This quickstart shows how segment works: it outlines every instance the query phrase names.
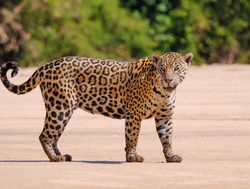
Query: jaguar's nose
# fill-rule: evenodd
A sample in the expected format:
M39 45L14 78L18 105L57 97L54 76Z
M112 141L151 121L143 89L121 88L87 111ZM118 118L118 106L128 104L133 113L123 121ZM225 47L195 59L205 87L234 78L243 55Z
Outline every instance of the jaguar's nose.
M173 79L171 78L167 78L166 76L165 80L168 84L169 83L173 81Z
M175 82L169 82L168 86L169 84L169 88L170 87L174 89L176 88L178 84Z

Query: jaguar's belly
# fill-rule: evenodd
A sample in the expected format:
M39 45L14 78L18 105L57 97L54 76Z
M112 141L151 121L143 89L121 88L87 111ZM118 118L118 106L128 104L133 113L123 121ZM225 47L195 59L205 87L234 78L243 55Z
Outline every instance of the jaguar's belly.
M125 107L119 106L117 106L117 107L111 104L103 106L103 105L98 104L94 106L92 105L94 104L85 103L87 104L82 105L80 108L93 114L101 114L108 117L119 119L124 119L125 117Z
M121 94L121 91L118 91L117 88L111 87L98 87L94 86L89 89L89 91L82 95L80 99L79 106L82 109L94 114L100 114L113 118L119 119L123 119L125 115L125 99L124 95Z

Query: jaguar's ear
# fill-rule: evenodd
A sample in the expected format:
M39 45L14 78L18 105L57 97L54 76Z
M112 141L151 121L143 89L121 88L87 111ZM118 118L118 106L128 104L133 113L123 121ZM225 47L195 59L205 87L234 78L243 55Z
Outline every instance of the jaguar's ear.
M185 55L185 59L184 57L186 64L187 62L189 66L190 65L193 59L193 54L192 53L188 53Z
M156 54L153 55L149 58L156 64L159 62L160 58L160 56Z
M152 54L151 59L154 63L156 65L156 69L158 73L163 74L164 74L164 73L163 58L161 56L157 55L153 55Z

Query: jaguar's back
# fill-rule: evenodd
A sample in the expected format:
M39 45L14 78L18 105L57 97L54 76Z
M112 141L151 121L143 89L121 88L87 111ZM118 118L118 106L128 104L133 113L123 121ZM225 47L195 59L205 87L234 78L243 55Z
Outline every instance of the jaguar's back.
M46 102L50 99L48 106L50 106L50 101L67 101L66 104L71 104L72 108L81 108L92 113L99 113L114 118L124 118L125 108L125 98L126 84L128 80L128 62L120 62L112 60L99 59L79 57L66 57L51 62L39 69L40 71L44 73L45 78L41 83L41 89Z

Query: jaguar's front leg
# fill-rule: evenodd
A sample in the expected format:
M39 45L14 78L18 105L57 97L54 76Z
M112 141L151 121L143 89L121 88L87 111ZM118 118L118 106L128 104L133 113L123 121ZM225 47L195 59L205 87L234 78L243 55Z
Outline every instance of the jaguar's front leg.
M173 124L171 116L157 116L155 119L156 124L156 128L157 132L162 144L163 148L163 152L165 156L167 162L175 162L180 163L182 160L181 156L172 153L172 131L173 133L172 124Z
M126 145L125 149L126 153L126 161L129 162L143 162L144 160L144 158L136 153L136 148L138 140L139 132L140 132L141 120L137 117L135 115L129 114L130 115L126 115L125 134Z

